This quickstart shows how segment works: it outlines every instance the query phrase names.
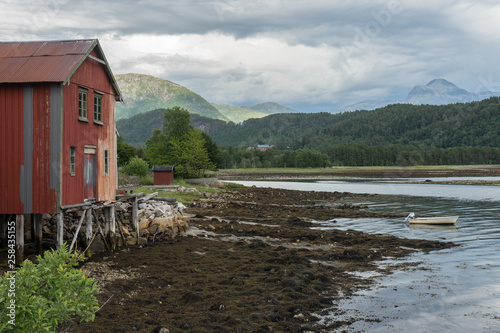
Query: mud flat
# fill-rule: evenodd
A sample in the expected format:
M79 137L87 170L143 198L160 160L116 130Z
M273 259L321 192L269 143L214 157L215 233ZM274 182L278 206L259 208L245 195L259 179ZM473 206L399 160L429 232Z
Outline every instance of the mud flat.
M451 243L420 240L401 239L393 236L373 235L355 231L313 230L311 220L331 220L342 217L388 217L406 216L395 212L375 212L362 207L343 203L343 199L363 196L344 193L307 192L259 188L249 188L235 192L222 192L200 201L190 207L187 212L192 214L188 236L127 248L93 257L84 267L101 285L100 304L107 302L98 313L93 323L72 323L69 332L328 332L336 328L346 327L350 322L334 320L320 324L320 315L333 312L338 300L350 296L357 290L367 287L374 282L351 273L369 271L390 274L392 270L406 267L380 267L375 263L386 258L402 257L418 251L433 251L455 246Z

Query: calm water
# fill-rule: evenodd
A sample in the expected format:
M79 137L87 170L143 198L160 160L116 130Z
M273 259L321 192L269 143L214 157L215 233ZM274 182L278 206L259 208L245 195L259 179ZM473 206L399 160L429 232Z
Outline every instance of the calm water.
M457 227L413 227L395 219L336 219L337 223L319 222L317 228L353 229L372 233L391 234L401 237L449 241L461 244L456 248L433 252L429 254L419 253L405 259L384 261L381 265L404 262L418 263L418 269L396 272L390 276L378 276L374 273L379 284L370 290L361 292L353 298L342 302L339 307L331 310L336 319L354 319L361 316L370 319L382 318L382 322L358 321L349 327L338 331L356 332L500 332L500 186L417 184L405 184L404 180L390 181L383 179L347 179L331 181L311 182L277 182L237 181L242 184L289 189L384 194L389 195L362 200L370 209L431 215L460 215Z

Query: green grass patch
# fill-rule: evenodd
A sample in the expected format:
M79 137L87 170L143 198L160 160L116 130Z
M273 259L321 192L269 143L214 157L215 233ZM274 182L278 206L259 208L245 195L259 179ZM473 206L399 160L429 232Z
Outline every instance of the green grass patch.
M198 191L172 191L157 189L150 187L139 187L132 192L137 193L142 193L149 194L157 192L159 197L175 198L179 202L184 203L182 204L187 205L193 201L198 201L204 198L206 198L205 193L218 193L224 191L233 191L242 190L247 188L243 185L232 183L223 183L226 185L223 189L211 187L195 185L186 184L185 180L175 180L173 185L182 186L188 188L194 188Z

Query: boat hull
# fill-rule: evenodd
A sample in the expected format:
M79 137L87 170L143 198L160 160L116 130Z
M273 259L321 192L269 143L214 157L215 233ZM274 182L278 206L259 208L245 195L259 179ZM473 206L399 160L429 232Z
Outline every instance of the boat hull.
M459 217L457 216L444 216L442 217L428 217L410 218L409 220L410 224L418 224L437 225L450 225L455 224Z

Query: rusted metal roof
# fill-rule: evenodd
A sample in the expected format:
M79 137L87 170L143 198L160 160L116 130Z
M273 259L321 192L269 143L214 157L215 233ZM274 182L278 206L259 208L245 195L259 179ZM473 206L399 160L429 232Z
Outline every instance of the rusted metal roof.
M120 91L102 50L97 39L90 39L86 40L48 41L22 42L0 42L0 83L51 82L62 82L67 83L72 75L80 65L90 54L93 49L97 48L98 54L102 57L102 61L111 80L116 93L115 99L122 101L122 97Z

